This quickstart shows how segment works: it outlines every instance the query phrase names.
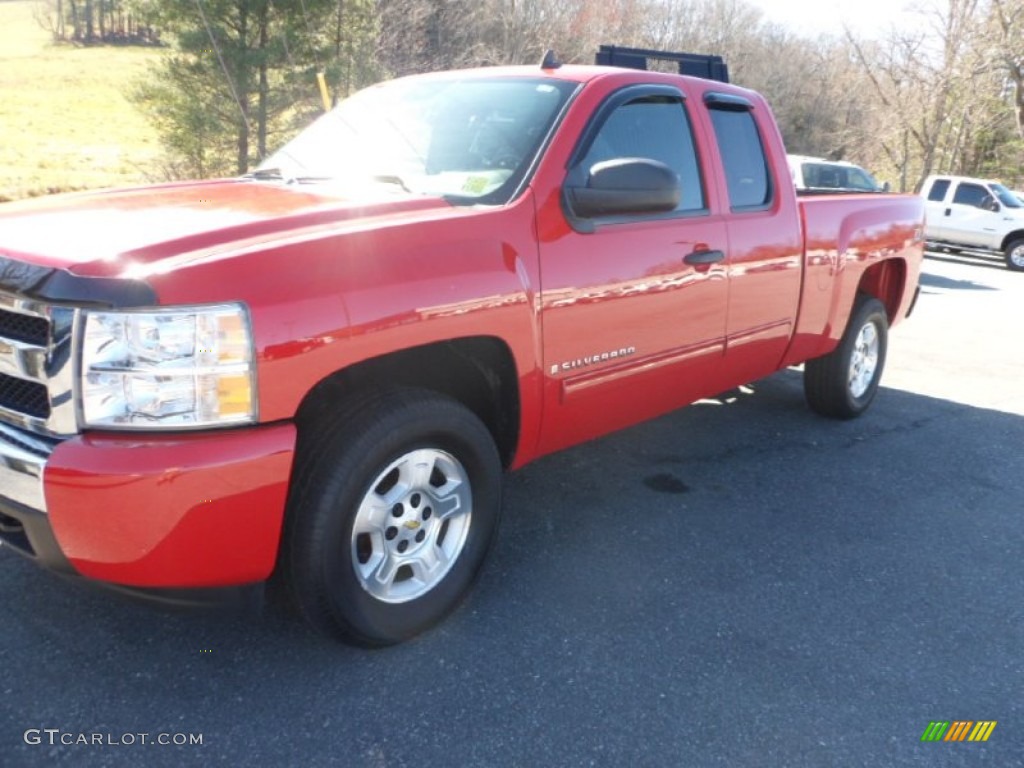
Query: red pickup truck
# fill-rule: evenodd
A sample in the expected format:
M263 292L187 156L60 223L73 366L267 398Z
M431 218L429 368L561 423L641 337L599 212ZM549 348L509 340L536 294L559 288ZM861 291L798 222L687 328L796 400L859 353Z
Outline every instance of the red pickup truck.
M600 67L549 65L440 73L384 82L341 103L247 177L67 195L0 206L0 535L6 545L55 570L153 594L257 584L277 575L304 616L320 630L366 646L399 642L434 624L456 605L481 565L499 523L502 471L802 362L809 406L830 417L857 417L874 399L885 360L888 329L911 312L924 248L920 197L876 194L797 200L780 134L760 95L725 83L678 75Z

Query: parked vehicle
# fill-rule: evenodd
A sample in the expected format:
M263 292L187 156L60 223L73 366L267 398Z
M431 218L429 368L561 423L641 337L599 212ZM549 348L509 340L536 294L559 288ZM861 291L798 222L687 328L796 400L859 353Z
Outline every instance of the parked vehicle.
M925 236L930 245L938 248L978 250L1002 255L1008 268L1017 271L1024 270L1024 204L1014 193L996 181L974 178L940 175L927 177L920 194L925 198L926 220Z
M452 611L472 582L498 529L503 471L802 362L808 405L828 417L861 415L875 399L886 358L888 330L909 314L917 292L923 248L923 204L917 196L849 196L796 200L779 132L761 95L720 81L607 67L546 65L448 72L384 82L347 99L246 177L60 196L0 206L0 538L48 568L150 593L259 583L276 574L311 625L352 642L380 646L412 637Z
M827 194L857 192L889 192L888 184L879 184L869 172L854 164L846 161L833 161L820 158L788 154L787 158L792 178L798 194Z

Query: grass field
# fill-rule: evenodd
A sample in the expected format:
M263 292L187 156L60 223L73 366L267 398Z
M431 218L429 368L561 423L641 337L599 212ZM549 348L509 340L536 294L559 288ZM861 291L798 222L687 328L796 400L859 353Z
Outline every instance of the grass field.
M123 185L159 178L160 147L155 133L144 117L125 97L132 84L144 75L148 64L163 55L161 50L117 47L80 47L52 44L48 33L33 19L34 0L0 0L0 201L68 190Z

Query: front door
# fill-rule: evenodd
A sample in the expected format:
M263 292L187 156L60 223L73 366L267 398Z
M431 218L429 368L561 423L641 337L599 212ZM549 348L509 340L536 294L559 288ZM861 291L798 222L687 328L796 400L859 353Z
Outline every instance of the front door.
M968 182L960 182L955 190L952 201L943 211L942 224L945 239L954 243L982 248L993 247L998 243L1004 215L1000 210L993 210L1000 207L988 188L980 184Z
M703 169L684 101L678 90L663 86L632 86L616 92L595 114L592 125L584 133L567 174L584 174L597 163L620 158L648 158L665 163L679 175L683 194L675 210L667 214L608 217L554 228L554 234L541 232L541 258L545 396L545 416L541 450L554 450L639 421L719 391L715 376L724 351L728 295L726 223L707 194ZM540 212L541 218L565 215L556 199Z

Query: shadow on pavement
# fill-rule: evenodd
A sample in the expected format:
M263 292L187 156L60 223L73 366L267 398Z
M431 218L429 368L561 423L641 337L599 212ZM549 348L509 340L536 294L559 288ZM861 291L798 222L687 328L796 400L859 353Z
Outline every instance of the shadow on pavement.
M961 280L948 278L944 276L923 272L920 276L920 283L923 289L929 287L956 290L968 290L995 291L999 289L992 286L983 284L968 280Z
M952 264L974 266L1003 270L1007 269L1005 261L1002 255L973 251L942 252L929 250L925 255L926 259Z

